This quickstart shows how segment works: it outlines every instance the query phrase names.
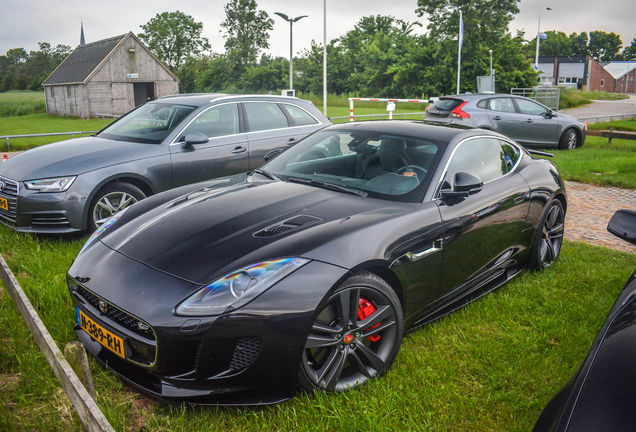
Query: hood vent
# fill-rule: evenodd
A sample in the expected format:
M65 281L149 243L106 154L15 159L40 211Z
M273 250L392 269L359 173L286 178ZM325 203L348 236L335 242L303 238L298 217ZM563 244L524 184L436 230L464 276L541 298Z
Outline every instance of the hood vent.
M321 222L323 220L318 217L307 215L298 215L265 228L253 234L256 237L273 237L294 230Z

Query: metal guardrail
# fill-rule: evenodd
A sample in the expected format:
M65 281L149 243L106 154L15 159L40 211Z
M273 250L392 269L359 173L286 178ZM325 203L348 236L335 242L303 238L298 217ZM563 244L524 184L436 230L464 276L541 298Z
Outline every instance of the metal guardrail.
M607 121L618 120L618 119L622 120L628 118L636 118L636 113L628 113L626 114L618 114L601 116L587 117L580 118L577 120L585 121L589 124L597 123L600 121ZM593 121L587 121L589 120L595 120Z
M382 120L384 117L388 118L390 114L380 114L358 115L353 115L354 121L358 118L363 118L378 117ZM424 112L416 112L412 113L393 113L393 117L394 119L399 116L403 116L401 117L405 120L407 116L416 115L422 115L423 118L426 113ZM328 119L332 121L337 120L344 119L349 120L351 116L339 116L337 117L331 117Z
M96 118L97 117L100 117L104 119L107 118L117 118L121 117L121 115L107 114L99 113L95 113Z
M53 133L35 134L13 135L0 136L0 140L5 139L6 141L6 150L10 152L10 138L24 138L35 137L56 136L60 136L71 135L72 140L77 135L81 135L94 134L99 131L87 131L85 132L81 131L76 132L65 132Z

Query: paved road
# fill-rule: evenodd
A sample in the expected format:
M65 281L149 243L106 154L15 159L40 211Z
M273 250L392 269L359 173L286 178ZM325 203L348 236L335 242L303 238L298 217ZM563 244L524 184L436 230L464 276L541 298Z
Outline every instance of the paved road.
M636 94L630 94L630 99L627 99L615 101L593 101L593 103L584 107L559 111L563 113L579 119L583 119L592 117L621 114L636 114ZM593 123L595 120L589 121L588 119L588 123Z

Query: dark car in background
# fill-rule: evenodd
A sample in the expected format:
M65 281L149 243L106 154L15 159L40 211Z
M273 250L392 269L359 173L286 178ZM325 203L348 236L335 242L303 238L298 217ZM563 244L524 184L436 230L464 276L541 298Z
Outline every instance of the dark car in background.
M307 135L332 123L310 102L290 97L211 94L166 96L139 107L112 123L94 136L64 141L28 150L13 157L0 165L0 222L20 231L42 233L67 233L94 230L117 212L146 197L175 187L253 170L263 164L268 153L275 154L286 149Z
M89 239L68 271L68 286L77 314L75 329L80 340L94 356L126 380L157 398L175 402L238 404L274 403L293 396L297 389L340 392L357 387L385 373L397 355L404 331L431 322L507 282L527 266L539 270L553 264L561 249L567 204L563 181L554 163L535 157L513 141L494 132L461 126L409 121L339 123L320 130L250 174L238 175L183 187L148 198L116 215Z
M619 432L636 430L636 410L634 406L636 393L636 269L630 276L609 313L598 335L578 371L549 402L534 427L533 432L564 432L568 431L585 432L608 431ZM636 245L636 211L618 210L608 224L608 231L622 239Z
M572 117L559 113L531 99L519 96L503 94L462 94L442 97L426 108L426 120L470 126L496 131L527 147L570 149L582 146L585 141L587 128L586 124Z

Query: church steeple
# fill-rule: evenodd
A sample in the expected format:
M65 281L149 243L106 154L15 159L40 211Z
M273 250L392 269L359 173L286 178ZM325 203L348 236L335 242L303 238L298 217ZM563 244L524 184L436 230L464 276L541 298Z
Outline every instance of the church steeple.
M82 19L81 26L80 44L80 46L85 45L85 39L83 27L83 21Z

